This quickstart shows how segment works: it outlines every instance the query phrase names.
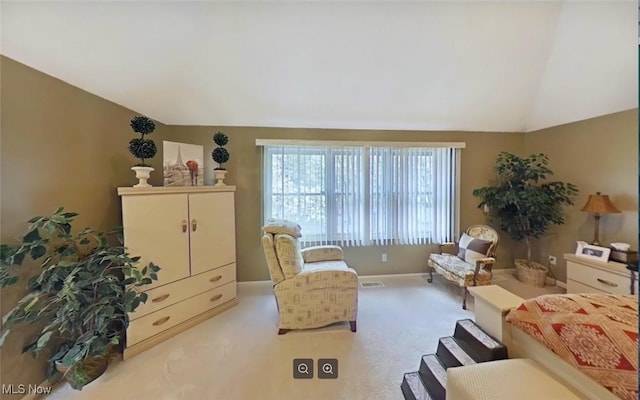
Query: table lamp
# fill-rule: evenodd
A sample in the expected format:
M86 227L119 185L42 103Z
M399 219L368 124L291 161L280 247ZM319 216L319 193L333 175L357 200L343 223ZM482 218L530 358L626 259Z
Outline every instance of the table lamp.
M591 244L599 246L599 222L601 214L620 213L621 211L616 208L610 200L608 195L602 195L599 191L594 195L589 195L587 202L581 211L592 213L594 214L595 221L594 234L594 239Z

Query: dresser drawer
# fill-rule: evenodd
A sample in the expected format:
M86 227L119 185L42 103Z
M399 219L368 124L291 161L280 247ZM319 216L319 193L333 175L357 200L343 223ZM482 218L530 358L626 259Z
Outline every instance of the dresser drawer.
M605 293L604 291L588 286L576 281L570 280L572 279L567 279L567 293Z
M630 277L596 268L585 266L577 263L567 262L567 279L577 282L608 293L619 294L630 294Z
M134 320L161 309L184 300L195 295L230 282L236 280L236 265L234 263L210 271L177 281L146 291L148 295L147 301L139 306L134 313L130 313L130 319ZM162 269L159 273L161 275Z
M195 316L235 298L236 296L236 282L234 281L221 286L162 309L130 322L127 332L127 346L131 346L143 340L181 323Z

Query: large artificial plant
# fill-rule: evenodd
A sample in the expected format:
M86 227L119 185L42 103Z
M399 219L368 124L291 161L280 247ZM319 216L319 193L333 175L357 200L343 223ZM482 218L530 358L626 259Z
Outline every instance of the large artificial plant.
M222 165L229 160L230 156L228 150L224 146L228 143L229 139L227 135L222 132L216 132L213 137L213 141L218 145L212 152L212 159L219 164L219 167L215 168L217 170L227 170Z
M548 156L541 153L522 158L507 152L501 152L498 156L496 162L497 179L493 185L480 188L473 190L473 195L481 199L479 207L488 209L488 216L490 221L495 223L515 241L525 240L527 251L527 262L531 264L531 239L536 238L541 238L552 225L561 225L565 222L563 210L563 206L574 204L573 200L578 191L574 184L557 181L546 181L549 176L553 175L553 171L548 167L549 161Z
M134 116L130 122L130 126L135 133L140 133L140 138L131 139L128 146L130 153L136 158L140 159L141 163L135 166L148 167L149 165L144 161L154 157L157 153L157 149L154 141L150 139L146 139L145 136L151 134L155 129L155 124L152 120L145 116Z
M27 294L4 316L0 339L1 347L12 328L21 324L42 324L42 328L37 335L29 340L23 351L37 355L45 350L51 354L46 374L49 379L62 370L73 387L79 389L96 377L85 362L101 358L107 360L112 349L120 343L122 335L129 323L129 314L147 299L147 294L137 289L158 279L156 274L160 268L152 263L139 270L140 257L132 257L123 245L120 227L105 233L88 228L72 233L72 223L78 214L58 208L52 215L35 217L29 220L30 225L18 245L1 244L0 286L4 287L16 284L19 280L16 275L18 267L31 258L41 267L27 281Z

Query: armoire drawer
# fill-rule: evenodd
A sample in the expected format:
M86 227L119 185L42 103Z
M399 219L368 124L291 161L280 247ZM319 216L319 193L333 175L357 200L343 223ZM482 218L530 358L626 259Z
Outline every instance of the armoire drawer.
M216 307L236 297L236 282L233 281L170 306L149 314L130 322L127 332L127 346L131 346L139 342L163 331L179 324L208 310Z
M147 291L148 297L147 301L139 306L134 313L130 313L130 319L134 320L156 311L177 303L195 295L236 280L236 264L234 263L207 272L173 282ZM158 272L161 279L162 269Z

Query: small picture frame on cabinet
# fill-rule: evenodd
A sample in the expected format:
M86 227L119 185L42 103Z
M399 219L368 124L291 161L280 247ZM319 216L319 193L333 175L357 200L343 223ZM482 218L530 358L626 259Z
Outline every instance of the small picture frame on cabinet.
M577 241L577 246L576 250L575 255L582 257L598 260L604 262L608 262L611 250L610 248L602 247L589 244L583 241Z

